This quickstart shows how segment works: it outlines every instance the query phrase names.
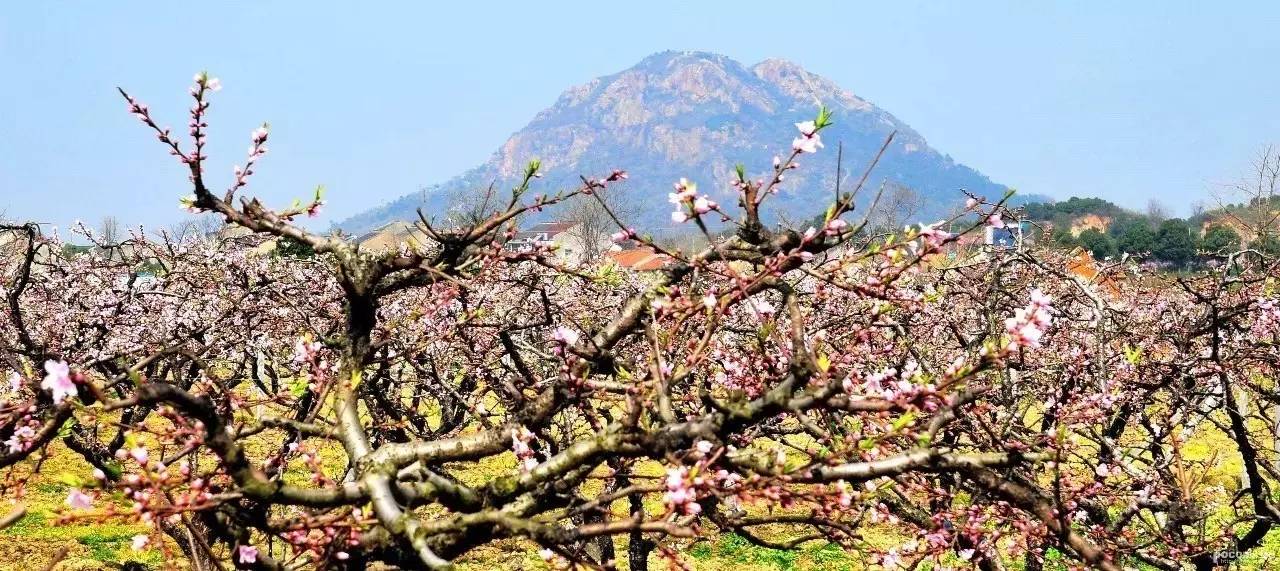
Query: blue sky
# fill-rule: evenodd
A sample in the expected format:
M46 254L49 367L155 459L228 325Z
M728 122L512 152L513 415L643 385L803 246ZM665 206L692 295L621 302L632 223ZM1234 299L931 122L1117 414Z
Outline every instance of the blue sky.
M1073 195L1102 196L1139 209L1154 197L1181 213L1216 186L1238 177L1261 145L1280 141L1280 81L1274 58L1280 49L1280 3L1268 2L929 2L509 2L390 3L284 2L266 0L240 3L110 2L20 2L0 11L0 15L0 212L60 225L112 215L129 224L166 225L184 217L176 199L189 192L180 168L126 111L113 87L124 85L170 125L185 125L186 89L194 72L206 68L225 84L213 103L209 170L213 180L229 180L231 165L242 161L250 130L264 120L273 124L271 146L249 189L275 205L306 196L319 183L330 188L323 225L474 167L569 86L624 69L656 50L693 49L723 53L748 65L770 56L793 60L883 107L917 129L937 148L1006 185L1063 198Z

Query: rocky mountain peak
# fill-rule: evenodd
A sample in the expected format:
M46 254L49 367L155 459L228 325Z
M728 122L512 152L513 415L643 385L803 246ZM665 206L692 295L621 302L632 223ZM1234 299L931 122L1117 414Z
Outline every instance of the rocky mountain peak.
M503 144L486 163L432 188L424 204L418 192L345 221L340 226L350 232L360 232L393 220L412 218L417 207L443 215L449 199L468 189L483 189L491 183L506 187L533 157L542 160L546 192L573 185L580 175L595 176L619 167L632 173L627 189L647 207L636 222L658 232L671 225L664 199L672 181L687 176L732 204L728 182L733 165L740 162L761 175L775 155L787 152L795 131L792 123L812 118L820 104L834 110L836 124L822 134L829 149L805 160L805 168L792 174L772 208L790 220L808 218L835 185L835 144L842 143L850 170L869 161L889 134L896 131L894 142L874 174L872 185L888 179L914 188L929 201L922 215L934 216L963 201L959 187L995 196L1003 192L1003 187L929 147L923 138L902 121L830 80L785 59L768 59L749 67L723 55L697 51L667 51L648 56L630 68L572 87Z
M810 100L816 104L823 104L833 107L842 107L862 111L869 111L874 108L871 104L824 77L812 73L795 63L781 58L769 58L751 67L752 73L761 79L777 87L790 96L802 100Z

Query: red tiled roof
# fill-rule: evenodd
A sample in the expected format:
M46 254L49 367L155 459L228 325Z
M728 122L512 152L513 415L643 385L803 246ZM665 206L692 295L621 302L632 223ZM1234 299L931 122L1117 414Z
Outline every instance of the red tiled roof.
M1102 274L1100 269L1089 251L1077 246L1067 256L1071 256L1066 265L1068 271L1090 283L1094 283L1100 286L1113 295L1120 295L1120 289L1110 276Z
M648 271L660 269L670 261L669 255L654 252L651 248L646 247L615 252L611 252L607 255L620 266L639 271Z

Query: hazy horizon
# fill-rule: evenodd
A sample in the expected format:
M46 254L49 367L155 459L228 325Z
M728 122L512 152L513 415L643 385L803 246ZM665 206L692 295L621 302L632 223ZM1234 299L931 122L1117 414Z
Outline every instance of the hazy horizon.
M213 180L227 180L256 124L272 122L271 152L259 166L249 192L277 206L305 196L319 183L329 187L329 208L317 223L322 226L461 173L485 160L508 137L569 87L627 68L655 51L692 49L720 53L749 65L771 56L788 59L830 79L892 113L924 135L934 147L1004 185L1057 198L1095 195L1135 209L1156 197L1182 216L1215 185L1243 174L1255 150L1277 138L1280 80L1264 71L1280 40L1265 31L1280 20L1280 6L1258 3L1221 10L1189 3L1030 7L1014 3L853 7L835 3L799 11L763 10L771 4L740 4L732 9L660 3L641 11L589 4L563 4L537 11L489 6L403 7L394 17L321 2L301 11L279 4L205 12L158 4L132 11L84 2L74 14L42 5L15 5L0 21L0 70L12 85L0 97L8 112L0 124L0 213L59 225L112 215L129 225L165 226L185 217L176 200L186 193L180 169L127 114L114 86L126 87L168 124L181 126L191 74L206 68L226 85L214 100L209 168ZM519 54L500 47L510 43L523 34Z

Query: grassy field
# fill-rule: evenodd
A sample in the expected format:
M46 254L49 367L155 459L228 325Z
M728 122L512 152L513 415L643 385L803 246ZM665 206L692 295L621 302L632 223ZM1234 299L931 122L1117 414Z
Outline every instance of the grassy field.
M10 528L0 532L0 570L43 570L64 547L69 551L55 569L69 571L118 569L124 562L135 561L157 569L164 561L164 554L158 548L135 553L131 548L131 537L148 531L145 525L81 521L59 523L57 513L64 504L70 486L60 481L65 473L89 479L89 471L70 462L71 452L55 444L40 473L30 479L22 503L28 508L28 515ZM815 544L798 551L784 551L759 548L734 534L701 541L686 541L678 550L695 569L736 569L742 571L777 569L862 569L864 565L835 546ZM485 569L551 569L538 555L535 544L521 540L504 540L485 546L458 561L460 569L479 571ZM484 467L481 471L497 473L514 468L514 459L499 458L497 465ZM618 553L625 554L625 541L619 537L615 543ZM651 562L656 569L666 567L656 553ZM661 473L661 467L655 464L640 472ZM472 473L472 478L483 479L483 473ZM649 507L658 509L656 498Z
M66 557L55 569L81 571L119 568L110 564L135 561L154 567L162 562L163 556L159 549L135 553L131 548L131 537L147 531L144 525L85 521L59 522L55 511L63 507L70 487L63 480L67 474L83 480L92 480L91 469L71 460L79 457L57 443L50 447L50 455L43 463L40 473L30 478L20 503L26 506L28 515L0 533L0 570L40 570L45 568L63 548L67 549ZM6 504L4 512L11 508Z
M68 481L91 480L90 469L76 461L76 455L55 442L39 473L29 479L20 502L28 508L28 516L0 533L0 570L43 570L64 547L68 553L55 569L82 571L118 568L131 560L158 570L167 559L162 550L153 548L139 553L131 549L131 537L148 531L144 525L115 522L83 521L60 522L58 517L69 490ZM700 570L758 571L784 569L854 570L871 567L865 557L822 542L811 542L792 552L758 547L733 534L712 535L698 540L674 540L671 545L686 566ZM1232 495L1238 490L1241 465L1230 440L1204 422L1180 451L1188 467L1190 493ZM523 539L496 541L462 557L457 563L462 570L551 568L537 555L537 546ZM495 476L513 473L516 461L510 453L487 460L458 473L463 482L479 486ZM1280 531L1271 532L1263 546L1250 552L1240 564L1240 569L1271 569L1280 564ZM887 548L911 539L886 526L877 526L861 529L867 544ZM252 457L264 456L269 443L278 443L280 435L267 432L246 447ZM332 447L319 450L325 465L340 472L346 462L340 449ZM635 477L661 478L664 466L651 461L636 464ZM791 536L790 530L780 527L761 533L773 540ZM656 495L646 499L646 508L655 513L662 511L661 500ZM1051 552L1046 570L1066 569L1057 554ZM655 552L650 562L651 568L667 568L667 563ZM625 560L625 540L620 537L615 540L617 554ZM286 479L301 484L307 474L295 470ZM1230 515L1224 512L1210 515L1210 527ZM611 507L621 516L625 516L626 504L620 500ZM22 472L9 473L4 482L21 481ZM1008 569L1018 571L1021 561L1009 561ZM120 506L128 505L118 493L113 500ZM769 507L757 505L748 509L763 511ZM182 560L168 561L182 568Z

